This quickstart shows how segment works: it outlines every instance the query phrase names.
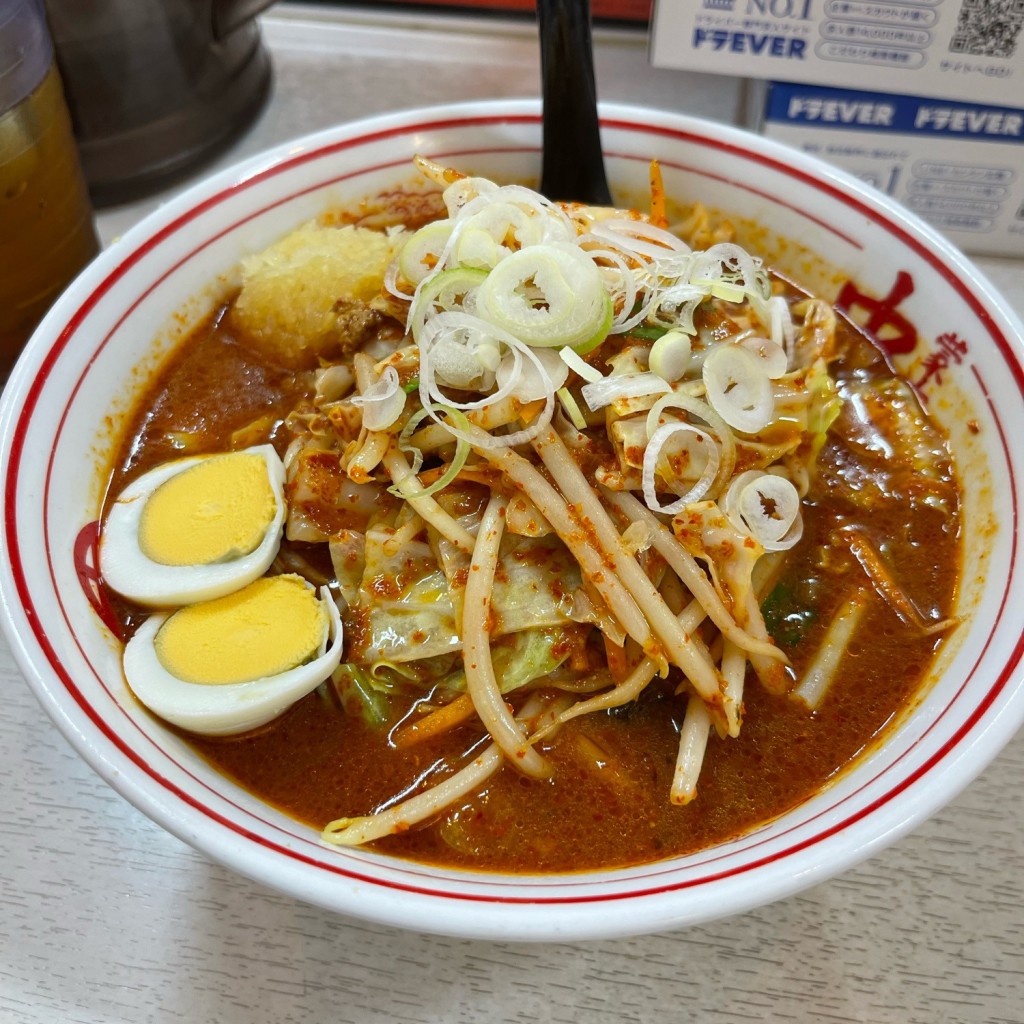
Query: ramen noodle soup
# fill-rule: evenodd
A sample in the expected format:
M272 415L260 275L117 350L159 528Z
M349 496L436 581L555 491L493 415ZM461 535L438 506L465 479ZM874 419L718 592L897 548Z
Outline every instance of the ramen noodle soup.
M536 193L417 161L434 190L383 196L355 212L304 226L242 264L240 289L176 350L141 397L111 478L98 555L106 589L125 637L124 672L133 694L230 779L320 832L326 845L362 846L435 864L516 872L563 872L644 863L704 848L748 831L819 791L889 726L918 694L938 647L949 633L960 564L959 491L946 439L877 347L826 303L770 271L695 206L676 218L653 166L650 212L551 203Z

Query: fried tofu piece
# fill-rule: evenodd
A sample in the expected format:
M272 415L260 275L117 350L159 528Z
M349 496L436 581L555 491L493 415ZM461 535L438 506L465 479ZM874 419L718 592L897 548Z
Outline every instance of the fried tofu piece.
M356 226L328 227L309 222L260 253L247 258L241 263L242 287L231 313L231 322L244 339L284 366L298 369L316 367L319 355L330 356L350 348L355 341L347 336L356 328L361 332L360 345L375 324L375 315L366 304L380 293L385 271L405 236L398 232L388 234Z

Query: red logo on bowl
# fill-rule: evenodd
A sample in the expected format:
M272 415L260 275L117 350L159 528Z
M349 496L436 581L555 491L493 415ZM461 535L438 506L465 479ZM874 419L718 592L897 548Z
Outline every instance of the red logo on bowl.
M897 309L898 305L914 291L914 283L911 274L905 271L899 271L895 283L887 295L880 299L865 294L850 280L844 284L834 304L868 332L887 355L892 356L908 354L917 346L918 336L914 325ZM861 311L862 315L856 315L856 311Z
M968 342L954 332L944 332L937 337L935 344L935 349L924 358L922 366L922 374L914 383L916 387L922 388L931 381L941 385L942 373L953 365L961 365L968 351Z
M125 639L123 627L115 615L102 587L99 566L98 551L100 532L100 524L98 520L89 523L80 530L75 540L73 556L76 573L86 599L104 624L115 636L123 641Z

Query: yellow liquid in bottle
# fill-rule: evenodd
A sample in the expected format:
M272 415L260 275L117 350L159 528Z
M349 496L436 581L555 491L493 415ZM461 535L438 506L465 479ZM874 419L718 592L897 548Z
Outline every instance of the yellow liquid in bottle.
M0 117L0 382L5 380L25 342L57 296L98 250L88 195L81 169L58 73L53 66L34 92Z

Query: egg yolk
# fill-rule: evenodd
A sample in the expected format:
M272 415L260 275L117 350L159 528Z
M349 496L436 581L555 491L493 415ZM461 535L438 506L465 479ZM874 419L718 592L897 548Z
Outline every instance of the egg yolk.
M187 606L173 613L160 628L154 643L157 658L168 672L185 682L214 685L235 684L285 672L315 657L328 629L327 614L313 590L296 574L260 578L238 591L220 598Z
M267 474L266 461L258 454L238 453L212 457L178 473L156 488L147 501L140 518L138 537L141 550L153 561L167 565L199 565L223 562L249 554L259 546L275 516L276 499Z

